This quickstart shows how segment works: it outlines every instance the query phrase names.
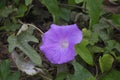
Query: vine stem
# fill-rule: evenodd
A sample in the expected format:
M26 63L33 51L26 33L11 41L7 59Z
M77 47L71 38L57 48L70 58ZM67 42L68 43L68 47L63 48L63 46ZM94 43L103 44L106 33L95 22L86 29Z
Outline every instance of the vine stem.
M98 68L96 64L95 63L96 73L95 77L97 80L98 74Z
M44 32L40 29L35 26L36 25L30 24L26 24L29 26L33 27L38 30L41 34L44 34Z
M45 33L43 31L34 25L32 24L27 23L25 24L27 25L35 28L36 29L43 35ZM23 21L18 20L18 21L20 24L24 24L26 23L21 22Z

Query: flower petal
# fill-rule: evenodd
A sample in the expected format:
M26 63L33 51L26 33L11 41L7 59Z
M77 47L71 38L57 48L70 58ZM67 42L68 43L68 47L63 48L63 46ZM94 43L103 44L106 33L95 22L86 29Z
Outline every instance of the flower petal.
M53 24L52 24L50 29L45 33L44 34L42 38L42 45L40 46L40 50L43 51L43 52L49 61L54 64L60 64L68 62L74 59L75 55L76 55L74 47L74 45L80 42L81 42L82 38L82 33L80 29L78 28L76 24L64 26L60 26Z
M71 61L75 58L76 53L75 52L74 46L69 46L68 50L67 48L66 51L64 49L61 55L61 57L59 63L60 64L65 63Z
M72 25L71 24L71 29L70 30L71 34L69 36L69 42L73 44L76 44L81 42L83 37L82 35L82 31L78 28L76 24Z
M80 43L82 39L83 35L82 37L82 31L78 28L76 24L64 26L60 26L53 24L51 26L53 30L54 28L54 31L57 31L55 32L61 35L60 37L69 39L70 42L74 44Z
M74 59L75 55L75 51L73 46L72 48L71 46L68 48L62 48L58 45L51 45L53 46L49 46L45 48L41 47L40 48L45 54L45 55L50 62L54 64L62 64L70 61Z

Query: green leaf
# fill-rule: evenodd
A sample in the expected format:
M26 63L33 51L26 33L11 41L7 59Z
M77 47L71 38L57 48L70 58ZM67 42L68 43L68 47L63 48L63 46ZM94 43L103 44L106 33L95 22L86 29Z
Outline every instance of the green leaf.
M114 45L115 49L118 49L116 50L120 52L120 43L116 42L116 43L115 47Z
M26 6L27 6L32 3L33 0L25 0L25 2Z
M118 51L119 53L120 51L120 43L114 40L111 40L107 41L107 43L105 49L110 52L113 50L114 52L114 49Z
M4 24L5 25L0 28L3 29L7 31L14 31L14 32L18 29L20 29L18 28L22 25L15 23L11 22L10 19L6 19L4 23Z
M7 78L10 74L10 61L9 60L5 60L1 62L0 65L0 80L6 80Z
M68 74L66 73L61 72L61 73L58 74L55 80L64 80Z
M23 17L26 11L27 11L27 7L26 6L21 4L18 9L16 17Z
M26 30L24 33L23 31L20 35L16 36L14 35L16 34L12 34L12 35L8 37L9 47L9 52L12 52L16 47L23 51L35 64L40 65L41 65L41 61L40 57L36 51L28 44L29 41L38 42L38 40L31 34L29 34Z
M92 54L90 52L86 46L87 46L88 42L88 40L83 39L81 43L76 45L75 48L76 52L84 61L90 65L94 66L92 65L94 65L93 58Z
M52 14L54 22L57 23L59 23L60 15L60 8L59 8L57 0L40 0L42 3L43 4L47 7L50 13Z
M68 77L69 79L67 80L95 80L95 79L91 73L86 69L78 63L75 61L72 63L75 71L73 75L69 75Z
M12 14L13 10L12 6L7 6L9 7L5 7L2 9L0 9L0 17L8 17L11 12Z
M92 45L94 46L90 46L89 49L92 53L100 53L104 52L104 48L102 48L98 46Z
M8 1L9 0L0 0L0 9L4 7L5 7L5 6Z
M7 80L19 80L20 74L20 72L18 71L16 72L15 72L8 77L7 76Z
M58 1L56 0L40 0L42 4L43 4L47 7L49 11L52 15L54 23L59 24L60 24L61 19L64 19L65 21L69 21L70 17L70 10L66 8L59 7L58 5Z
M60 17L65 20L68 21L70 20L70 13L71 11L69 9L65 8L60 8L61 13Z
M108 41L110 38L108 29L109 31L110 27L108 24L104 23L98 23L100 24L95 24L93 27L95 28L93 30L95 31L97 35L99 35L100 38L104 41Z
M115 40L109 40L108 42L107 40L106 50L110 52L113 50L111 49L114 49L117 43Z
M91 30L93 25L98 23L99 21L100 14L101 12L101 8L103 0L86 0L87 4L88 13L90 18L90 28Z
M99 58L99 63L101 71L104 72L110 70L112 67L112 65L114 61L113 55L112 57L110 54L104 54L103 56Z
M18 5L20 1L21 0L14 0L14 2Z
M117 26L120 30L120 14L114 14L108 19L112 20L112 21L116 26L117 24Z
M75 4L75 0L68 0L68 4L73 5Z
M20 72L19 71L15 72L15 70L13 74L10 70L10 61L9 60L5 60L1 62L0 65L0 80L19 80L20 74Z
M115 58L117 59L116 60L119 62L120 62L120 56Z
M91 36L89 37L92 37L88 40L91 42L88 42L92 45L93 45L99 41L99 34L98 36L97 32L92 32Z
M104 75L100 80L119 80L120 78L120 71L116 70L111 70L108 74Z
M76 2L77 4L83 2L85 0L75 0L75 4Z

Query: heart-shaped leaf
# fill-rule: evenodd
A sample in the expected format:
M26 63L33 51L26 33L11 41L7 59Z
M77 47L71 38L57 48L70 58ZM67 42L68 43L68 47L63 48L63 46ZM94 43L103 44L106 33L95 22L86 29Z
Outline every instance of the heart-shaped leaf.
M99 62L102 73L103 72L110 70L114 61L113 55L112 57L110 54L104 54L103 56L99 58Z

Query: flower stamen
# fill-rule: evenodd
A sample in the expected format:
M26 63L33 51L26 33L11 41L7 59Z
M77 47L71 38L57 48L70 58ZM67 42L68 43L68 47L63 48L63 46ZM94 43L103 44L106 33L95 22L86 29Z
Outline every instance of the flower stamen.
M63 41L61 44L62 49L63 48L67 48L69 44L68 41Z

